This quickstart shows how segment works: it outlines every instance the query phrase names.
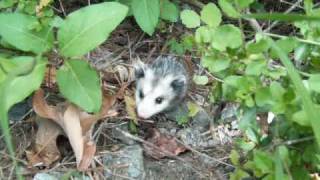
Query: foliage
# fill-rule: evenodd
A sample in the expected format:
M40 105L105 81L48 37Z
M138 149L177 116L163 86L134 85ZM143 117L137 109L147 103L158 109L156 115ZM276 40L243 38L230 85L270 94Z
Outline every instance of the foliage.
M59 53L64 61L64 65L58 67L57 82L64 97L88 112L99 112L102 101L102 95L98 73L93 70L82 56L99 45L107 39L109 35L121 22L126 16L129 8L117 2L108 2L97 4L82 8L68 15L66 19L62 19L52 13L52 9L48 7L51 1L31 1L1 1L0 6L1 11L0 16L0 47L6 49L0 56L0 88L1 104L0 111L1 127L6 138L6 142L11 156L14 157L14 152L9 131L8 118L7 113L11 106L23 100L33 92L39 88L45 75L46 66L48 62L47 58L48 52L59 49ZM57 40L54 37L53 32L58 31ZM57 41L58 47L55 47L55 41ZM17 11L11 12L14 8Z
M233 150L230 156L232 162L236 168L229 178L234 179L241 179L251 177L266 179L289 179L301 177L297 179L310 179L309 174L320 171L320 154L319 148L320 142L318 114L319 102L319 66L316 62L319 57L319 33L320 28L319 17L320 9L315 9L310 1L305 2L306 15L300 14L246 14L253 4L254 0L245 1L241 0L218 0L219 9L216 4L210 3L204 6L199 15L195 11L187 9L181 12L182 23L188 28L196 28L193 37L193 49L191 53L196 52L196 55L201 56L201 64L214 76L224 81L213 83L211 97L214 104L228 101L240 103L239 111L240 117L239 127L246 137L237 140L237 146L246 158L242 159L237 151ZM300 29L300 33L292 37L274 35L270 33L256 32L254 38L249 34L244 33L243 24L221 24L221 11L229 18L242 18L239 22L253 18L285 21L292 24ZM272 115L276 115L271 124L262 125L257 122L257 116L262 122ZM205 84L206 80L201 76L195 76L194 81L198 84ZM174 45L183 47L183 43L178 43ZM199 16L201 21L195 20L195 16ZM196 14L194 17L189 14Z

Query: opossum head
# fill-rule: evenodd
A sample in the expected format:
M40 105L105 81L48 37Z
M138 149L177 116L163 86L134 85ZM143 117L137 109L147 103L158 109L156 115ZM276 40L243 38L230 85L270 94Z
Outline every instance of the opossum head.
M150 65L143 64L142 62L138 62L135 66L136 86L136 92L135 97L136 101L137 113L138 116L145 119L157 114L171 109L175 107L184 97L186 93L187 79L183 66L174 61L170 59L163 59L165 60L160 60Z

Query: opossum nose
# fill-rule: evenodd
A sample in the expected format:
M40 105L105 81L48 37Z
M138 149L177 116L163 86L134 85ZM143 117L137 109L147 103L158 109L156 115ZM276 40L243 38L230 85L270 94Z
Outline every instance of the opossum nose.
M149 118L150 116L145 112L138 111L137 113L138 117L145 119Z

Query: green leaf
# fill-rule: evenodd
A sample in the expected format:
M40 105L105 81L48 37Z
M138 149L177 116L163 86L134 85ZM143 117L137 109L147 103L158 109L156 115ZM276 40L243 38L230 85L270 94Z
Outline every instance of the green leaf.
M232 49L239 48L243 43L241 30L233 25L221 25L223 26L219 26L214 32L212 36L212 44L211 42L212 47L220 51L225 51L227 47L232 48Z
M243 9L249 7L249 5L253 3L255 0L235 0L235 2L239 8Z
M159 2L161 3L160 13L160 16L162 19L167 20L171 22L177 22L177 21L179 17L179 10L177 6L173 3L168 0L163 0Z
M271 155L266 153L266 152L255 150L254 153L254 162L256 166L256 168L262 171L262 173L271 173L273 170L273 162L272 157Z
M229 59L215 59L214 57L210 56L204 56L201 61L202 66L208 68L210 72L214 72L213 73L222 71L228 68L230 65L231 60Z
M261 88L256 91L255 98L256 104L261 107L263 106L272 104L273 100L272 102L272 96L270 92L270 89L267 87L263 87Z
M53 42L53 34L52 30L48 27L42 27L41 31L36 31L30 28L34 25L38 23L37 18L23 14L17 13L0 13L0 35L6 42L20 50L25 51L30 51L37 54L45 52L52 48Z
M320 132L317 127L320 127L320 121L318 121L318 117L320 116L319 112L316 108L312 101L309 93L303 84L301 78L295 69L294 65L293 65L288 57L285 52L283 52L281 48L276 45L277 44L272 41L271 40L272 46L277 54L280 58L281 61L287 69L288 73L288 74L296 90L298 95L300 95L305 112L306 110L307 117L310 121L317 141L317 143L320 147Z
M204 6L200 14L201 18L202 21L208 25L212 27L216 27L221 23L222 17L221 13L217 6L213 3L208 3L208 4Z
M188 106L189 113L188 114L189 117L193 117L198 113L200 109L198 105L194 103L188 102L187 106Z
M8 115L7 114L10 108L15 104L23 100L31 94L35 90L39 88L43 79L45 71L47 61L40 58L35 59L32 57L18 57L11 60L16 64L15 69L9 72L5 78L0 84L0 125L3 133L5 137L5 139L9 152L12 157L15 157L13 147L11 143L11 137L9 129ZM22 74L17 72L19 70L25 72L26 66L25 68L26 63L33 64L34 60L37 63L32 67L31 72L25 75L15 76L17 74ZM15 158L14 160L13 160L15 165Z
M318 93L320 93L320 74L312 74L312 76L308 79L308 83L310 90L314 91Z
M239 158L240 160L240 155L239 154L236 150L232 149L234 150L231 150L230 157L230 159L233 165L239 165L240 163Z
M128 9L127 7L116 2L106 2L102 3L93 5L82 8L68 15L65 21L59 29L58 34L58 39L60 52L63 56L70 57L76 57L81 56L87 53L91 50L102 43L107 39L109 35L120 23L126 16Z
M210 29L206 26L201 26L198 28L197 29L195 33L195 41L198 43L207 43L211 42L211 34Z
M16 3L16 0L4 0L0 1L0 9L11 7Z
M305 110L301 110L299 111L294 113L292 116L291 120L297 123L302 126L310 127L311 125L309 119L308 120L306 112Z
M208 78L209 77L205 76L194 75L193 77L193 81L198 85L206 85L208 82Z
M254 43L255 42L252 42L248 43L246 47L248 53L253 54L257 54L262 53L267 51L270 47L269 41L268 41L265 39L261 39Z
M293 51L298 44L297 45L297 40L294 38L287 38L283 39L276 41L276 45L280 48L283 49L281 50L287 54ZM275 58L278 57L277 54L273 48L271 51L271 57Z
M136 21L143 31L150 35L150 37L153 33L158 23L160 14L160 9L159 0L132 0L132 10Z
M237 18L240 17L240 13L235 9L231 2L231 0L218 0L218 3L223 12L228 16L233 18Z
M199 26L200 26L200 18L199 16L195 11L191 10L183 10L180 15L182 22L187 28L195 28Z
M266 60L256 60L252 62L247 65L245 72L248 75L253 75L257 76L261 74L262 74L262 73L266 68L267 70L267 65Z
M88 63L82 60L70 60L65 62L65 64L58 70L57 75L57 81L60 90L63 95L69 100L83 109L88 112L98 112L102 103L102 93L100 87L100 82L99 77L96 71L91 68Z

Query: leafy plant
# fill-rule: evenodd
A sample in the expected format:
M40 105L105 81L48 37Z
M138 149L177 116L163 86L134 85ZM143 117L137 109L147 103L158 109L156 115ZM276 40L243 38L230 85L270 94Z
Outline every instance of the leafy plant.
M320 138L318 129L319 125L317 120L319 103L318 77L319 67L315 60L319 58L319 31L320 27L319 18L320 9L314 9L311 1L306 1L305 8L307 15L299 14L245 14L255 0L246 1L231 0L219 0L217 5L210 3L204 6L199 15L195 11L187 9L181 12L182 23L188 28L195 28L193 39L193 53L196 49L196 55L201 55L201 65L206 68L213 76L220 78L224 82L216 82L212 87L211 99L216 103L228 101L240 103L240 118L239 127L246 137L237 140L237 146L245 155L245 160L241 160L239 152L233 151L230 156L231 161L236 167L235 171L231 174L230 179L241 179L251 177L267 179L290 179L298 177L302 179L310 178L308 174L319 171L320 166L319 152ZM253 38L244 32L242 23L238 26L231 24L222 24L221 19L222 14L220 8L227 17L238 19L243 18L239 21L251 19L261 19L287 21L291 22L300 29L300 34L303 38L282 36L258 31ZM275 115L272 123L263 126L259 125L256 119L270 116ZM201 76L197 76L193 79L199 84L204 84L206 79ZM266 127L269 132L264 132Z
M169 0L115 0L129 6L132 13L133 14L129 13L129 15L133 15L135 20L141 29L149 35L151 36L153 34L161 19L170 22L177 22L179 17L179 9L177 5L171 1Z
M50 2L40 1L40 4L35 3L32 7L35 9L25 12L28 4L19 3L18 8L22 12L4 12L0 13L0 29L1 45L7 49L9 53L2 53L0 61L0 87L1 105L0 109L1 127L6 138L6 142L11 156L14 157L14 152L9 131L8 118L7 111L15 104L23 100L33 92L39 88L43 80L48 60L46 57L47 53L55 49L54 42L57 41L59 54L63 57L64 63L61 67L58 67L57 80L60 90L67 100L72 102L88 112L97 112L100 110L102 99L99 76L82 56L95 48L106 40L111 32L116 28L127 15L128 9L126 6L116 2L107 2L93 5L82 8L68 15L64 20L58 17L52 16L44 24L43 17L39 14ZM0 4L4 8L15 6L16 1L7 1ZM57 39L55 39L53 33L56 29L57 33ZM38 17L32 16L38 13ZM30 56L22 56L27 53Z

